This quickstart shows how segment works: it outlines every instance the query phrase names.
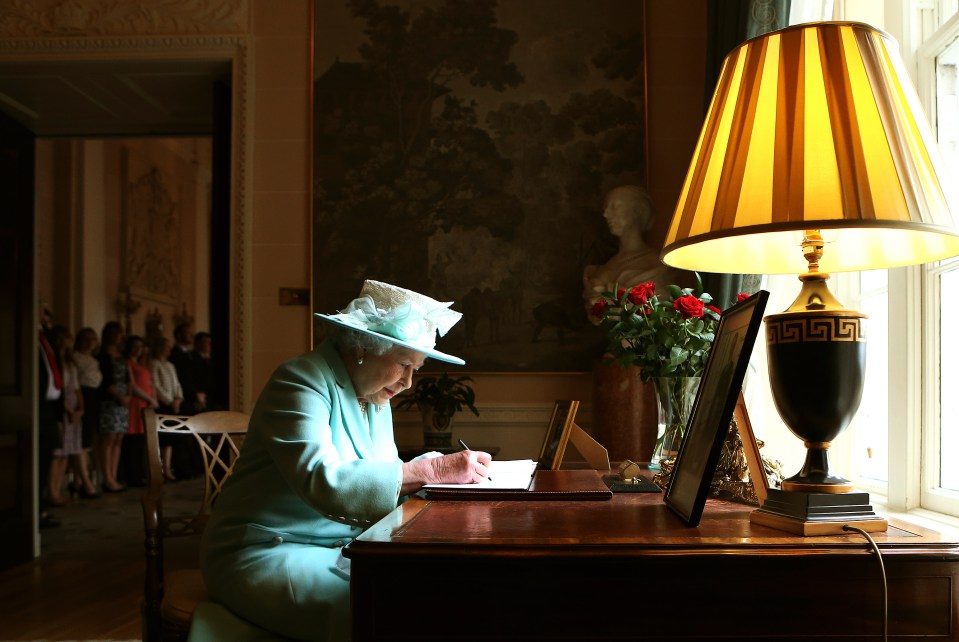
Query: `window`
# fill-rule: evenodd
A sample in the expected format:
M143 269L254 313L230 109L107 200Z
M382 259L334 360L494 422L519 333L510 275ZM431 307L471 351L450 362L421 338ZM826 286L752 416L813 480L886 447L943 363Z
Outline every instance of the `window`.
M933 281L933 292L938 295L933 310L938 312L933 331L939 342L938 351L938 395L938 413L934 413L933 419L937 421L938 451L935 463L939 470L932 468L933 485L945 491L959 493L959 470L955 460L959 450L959 399L956 394L959 389L959 364L955 358L959 353L959 337L954 328L956 319L959 319L959 261L955 260L928 269L928 278ZM947 354L951 358L942 358Z
M862 400L854 424L850 429L852 436L851 466L858 476L858 485L863 488L885 494L888 480L889 442L887 398L889 358L888 343L888 270L876 270L859 273L859 303L853 307L869 316L865 327L867 346L866 376Z
M871 493L887 496L889 509L905 511L919 507L959 517L959 330L959 258L952 260L893 270L833 275L829 287L846 306L869 314L866 384L860 409L852 426L835 443L830 455L836 471ZM959 193L959 0L888 0L884 3L837 0L832 19L863 21L893 33L901 45L904 57L937 140L951 185ZM796 471L787 466L787 476Z
M956 362L959 345L954 327L959 309L959 260L954 259L922 266L922 321L923 343L921 371L923 379L922 418L922 461L920 502L923 507L959 516L959 411L959 366ZM957 63L959 59L959 0L938 0L931 8L919 9L923 43L918 49L919 91L932 125L949 175L959 178L959 102L957 98Z
M891 509L904 510L920 507L959 517L959 361L959 339L953 327L959 313L959 259L897 270L860 273L858 290L841 300L869 315L866 387L861 408L851 429L847 453L839 450L858 487L887 495ZM947 174L957 178L952 187L959 183L959 100L957 94L957 63L959 59L959 0L906 1L912 27L901 29L913 34L914 44L900 37L904 58L915 62L917 90L943 156Z

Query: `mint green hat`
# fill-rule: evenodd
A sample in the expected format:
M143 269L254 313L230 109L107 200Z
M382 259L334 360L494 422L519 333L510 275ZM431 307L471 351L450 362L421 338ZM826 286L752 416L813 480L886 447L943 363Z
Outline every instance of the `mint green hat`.
M359 331L423 353L430 357L446 362L463 365L465 361L458 357L435 350L436 337L445 335L462 317L461 313L450 309L452 302L439 302L427 296L389 284L366 279L359 295L344 309L335 314L315 313L317 317L339 326Z

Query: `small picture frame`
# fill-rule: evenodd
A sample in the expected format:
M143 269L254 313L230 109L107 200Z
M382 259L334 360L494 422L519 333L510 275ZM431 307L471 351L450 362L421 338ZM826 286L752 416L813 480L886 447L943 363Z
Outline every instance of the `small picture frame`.
M749 474L760 508L764 503L768 495L769 483L760 451L759 445L752 428L742 391L740 390L734 412L734 416L743 446Z
M559 400L555 402L551 417L547 427L538 461L538 469L558 470L561 465L569 439L570 434L580 402L576 400Z
M762 290L723 312L681 447L676 460L664 498L665 503L690 527L698 526L714 472L737 401L768 297L768 292Z

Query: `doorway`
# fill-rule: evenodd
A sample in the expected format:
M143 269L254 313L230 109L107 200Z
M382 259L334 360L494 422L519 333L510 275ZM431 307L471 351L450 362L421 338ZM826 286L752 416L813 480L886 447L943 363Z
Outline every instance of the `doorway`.
M0 569L40 555L36 510L38 494L44 485L36 478L36 403L36 313L41 296L58 301L64 323L74 331L82 324L102 328L101 320L121 318L133 330L139 322L145 328L149 315L164 305L199 318L199 305L175 301L174 290L155 291L131 286L127 246L132 239L130 179L155 178L162 170L155 154L147 152L138 162L135 151L155 147L158 140L193 141L195 168L203 164L200 140L208 141L208 162L198 175L209 175L207 184L194 190L191 202L206 213L207 236L196 234L193 260L203 264L180 279L207 280L191 298L203 300L208 326L223 357L218 384L225 397L230 396L231 321L227 304L210 314L219 297L230 295L232 277L239 268L230 258L233 239L231 132L234 117L229 84L233 79L233 55L212 55L206 49L193 60L84 60L79 52L58 54L62 60L0 60L0 110L40 139L36 147L59 171L55 191L33 190L33 205L38 209L48 197L57 225L66 220L65 234L43 237L47 231L36 209L30 212L37 271L32 294L21 302L28 332L21 332L15 361L25 363L20 393L0 432L0 443L32 443L29 456L17 456L17 468L0 478L0 529L24 534L0 552ZM103 209L97 216L121 218L116 227L91 225L84 220L85 207L99 199ZM121 187L114 195L101 187L112 183ZM167 334L171 334L175 316L168 311ZM100 243L99 255L87 245ZM192 197L180 195L180 207ZM108 248L119 248L110 256Z

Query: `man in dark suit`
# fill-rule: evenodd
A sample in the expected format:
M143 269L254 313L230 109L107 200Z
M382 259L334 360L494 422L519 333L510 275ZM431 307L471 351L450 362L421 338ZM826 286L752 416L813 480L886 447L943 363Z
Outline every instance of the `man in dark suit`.
M183 390L183 400L180 410L182 414L191 415L196 413L195 404L195 393L193 359L194 327L192 322L185 322L177 325L174 331L174 345L171 349L168 359L174 366L179 381Z
M179 411L181 415L192 415L203 410L197 407L193 345L195 330L192 322L184 322L177 325L174 330L174 345L171 349L168 359L174 366L183 391L183 398ZM177 472L178 478L191 478L203 473L202 459L198 450L184 438L173 441L172 466Z
M197 332L194 339L194 348L192 356L193 378L197 408L197 412L222 409L221 404L216 400L214 392L215 380L211 358L212 348L212 336L206 332Z

